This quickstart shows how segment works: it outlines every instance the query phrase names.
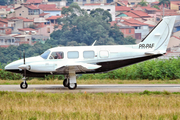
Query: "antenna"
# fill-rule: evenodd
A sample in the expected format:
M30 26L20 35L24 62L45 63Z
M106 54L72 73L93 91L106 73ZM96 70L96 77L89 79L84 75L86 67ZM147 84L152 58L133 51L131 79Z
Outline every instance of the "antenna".
M95 44L97 40L96 39L92 45L93 47L94 45Z

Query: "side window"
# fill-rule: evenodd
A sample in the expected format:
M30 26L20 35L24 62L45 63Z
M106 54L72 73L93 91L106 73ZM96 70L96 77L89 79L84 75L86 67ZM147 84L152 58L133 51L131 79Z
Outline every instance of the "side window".
M52 52L49 58L50 59L63 59L64 57L64 53L62 52Z
M104 50L103 50L101 51L100 52L100 57L103 58L108 58L109 56L109 55L108 51Z
M83 57L87 59L90 58L94 58L95 54L94 51L84 51L83 53Z
M77 51L70 51L67 53L67 57L70 59L75 59L79 58L79 52Z

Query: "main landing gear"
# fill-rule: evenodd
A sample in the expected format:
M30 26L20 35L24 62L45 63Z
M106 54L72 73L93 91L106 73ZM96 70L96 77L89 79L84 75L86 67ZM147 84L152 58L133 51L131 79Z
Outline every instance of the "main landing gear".
M20 85L21 89L27 89L28 85L26 81L26 80L25 76L24 78L21 79L24 80Z
M76 89L77 85L76 80L76 75L74 71L69 72L69 75L65 76L65 78L63 82L64 87L67 87L71 90Z
M72 90L72 89L76 89L77 85L77 83L69 83L70 79L66 78L65 80L64 78L63 85L65 87L67 87Z

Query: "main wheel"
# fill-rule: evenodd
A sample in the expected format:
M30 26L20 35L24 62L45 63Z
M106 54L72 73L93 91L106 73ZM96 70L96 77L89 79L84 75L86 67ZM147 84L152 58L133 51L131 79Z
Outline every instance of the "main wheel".
M63 83L64 87L68 87L68 83L67 79L64 79Z
M26 82L22 82L20 85L21 89L27 89L28 85Z
M77 83L70 83L69 82L68 87L70 90L76 89L77 85Z

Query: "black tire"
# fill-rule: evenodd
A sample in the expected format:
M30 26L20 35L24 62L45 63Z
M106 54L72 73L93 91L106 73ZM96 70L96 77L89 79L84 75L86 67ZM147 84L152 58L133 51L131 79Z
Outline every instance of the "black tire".
M68 87L68 83L67 79L64 79L63 84L64 87Z
M76 89L77 85L77 83L68 83L68 88L71 90Z
M23 89L27 89L28 85L25 81L25 83L23 82L20 84L20 88Z

